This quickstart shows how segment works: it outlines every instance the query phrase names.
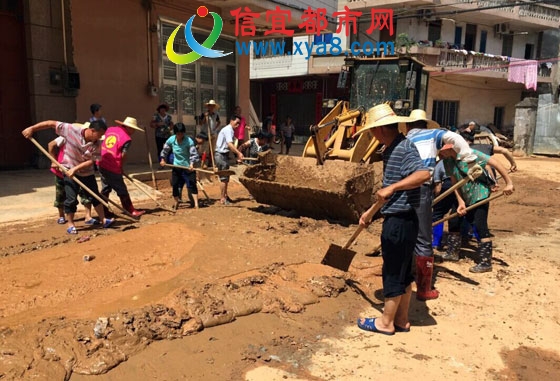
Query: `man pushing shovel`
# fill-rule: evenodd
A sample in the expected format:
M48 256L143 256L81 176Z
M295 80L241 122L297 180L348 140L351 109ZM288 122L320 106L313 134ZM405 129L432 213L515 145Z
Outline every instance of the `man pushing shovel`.
M66 140L64 155L60 164L65 170L64 183L66 198L64 202L64 211L67 222L67 234L78 234L73 221L78 202L77 196L81 186L75 181L74 177L88 189L84 189L100 197L94 173L94 163L95 157L99 156L100 148L99 140L108 128L103 121L99 120L90 123L89 128L83 129L81 125L49 120L35 124L21 131L24 137L35 142L32 135L37 131L53 128L59 136L63 136ZM102 223L104 228L108 228L115 220L106 218L101 203L94 196L92 203Z
M383 264L382 271L383 291L385 302L382 316L378 318L358 318L358 327L364 330L392 336L396 332L406 332L410 330L408 311L411 297L412 269L412 257L418 232L418 220L415 209L420 203L420 186L430 179L430 171L423 163L415 145L398 132L398 122L406 122L409 118L397 116L388 104L381 104L368 110L365 127L357 133L361 133L372 128L375 138L385 145L383 156L383 188L377 192L377 197L384 200L385 204L381 210L384 218L381 236ZM372 207L362 214L359 225L367 226L371 221L376 208Z

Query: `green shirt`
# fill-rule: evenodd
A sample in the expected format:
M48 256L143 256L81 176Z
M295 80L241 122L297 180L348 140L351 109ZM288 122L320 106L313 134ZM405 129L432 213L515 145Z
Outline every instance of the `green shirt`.
M462 197L465 202L466 206L472 205L479 201L486 199L490 196L491 190L489 185L477 179L478 180L468 182L459 189ZM468 167L467 163L450 158L444 160L444 165L447 174L455 177L458 182L468 174ZM490 158L491 157L477 150L472 150L477 157L477 162L484 170L486 166ZM484 173L481 177L485 176Z

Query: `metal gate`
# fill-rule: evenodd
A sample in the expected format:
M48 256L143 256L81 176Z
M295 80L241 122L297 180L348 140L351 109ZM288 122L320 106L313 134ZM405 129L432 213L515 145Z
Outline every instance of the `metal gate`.
M533 148L533 152L539 154L560 155L560 104L556 103L553 103L553 96L550 94L541 94L539 98L537 113L537 118L534 143Z

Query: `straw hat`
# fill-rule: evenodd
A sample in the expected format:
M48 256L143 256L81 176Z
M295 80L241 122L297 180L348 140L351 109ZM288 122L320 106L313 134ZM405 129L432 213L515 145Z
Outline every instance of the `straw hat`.
M125 122L118 121L120 120L115 120L115 122L123 126L128 127L144 132L144 130L137 125L137 120L134 118L130 117L126 117L124 121Z
M209 100L209 102L205 103L205 106L212 105L216 106L216 109L219 109L220 107L219 103L218 105L214 100Z
M83 123L79 123L75 122L77 123L72 123L73 126L83 129L85 129L89 128L90 124L90 122L86 122L82 124Z
M374 128L397 123L405 123L409 121L408 117L397 116L391 107L387 104L381 104L371 108L367 111L365 124L363 128L354 135L357 135L367 130Z
M409 119L408 123L410 123L418 121L423 121L427 122L427 128L432 129L439 128L440 126L438 123L432 120L428 119L425 111L420 109L414 109L416 110L412 110L409 116L410 121Z

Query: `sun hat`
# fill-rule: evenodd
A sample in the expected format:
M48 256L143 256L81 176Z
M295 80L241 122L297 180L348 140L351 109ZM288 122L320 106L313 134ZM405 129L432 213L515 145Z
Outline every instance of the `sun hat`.
M438 123L432 120L428 119L425 111L421 109L416 109L411 111L409 118L410 119L408 123L412 123L418 121L423 121L427 122L427 128L432 129L439 128L440 126Z
M381 104L375 106L371 108L367 111L365 124L363 128L357 132L354 136L362 133L370 129L387 125L398 123L404 123L409 122L409 117L397 116L391 107L387 104Z
M205 102L205 106L212 105L216 106L216 109L219 109L220 107L221 106L214 101L216 100L211 99L213 100L209 100L206 104Z
M120 120L115 120L115 122L126 127L128 127L144 132L144 130L137 125L137 121L135 118L131 117L126 117L124 121L125 122L118 121Z

